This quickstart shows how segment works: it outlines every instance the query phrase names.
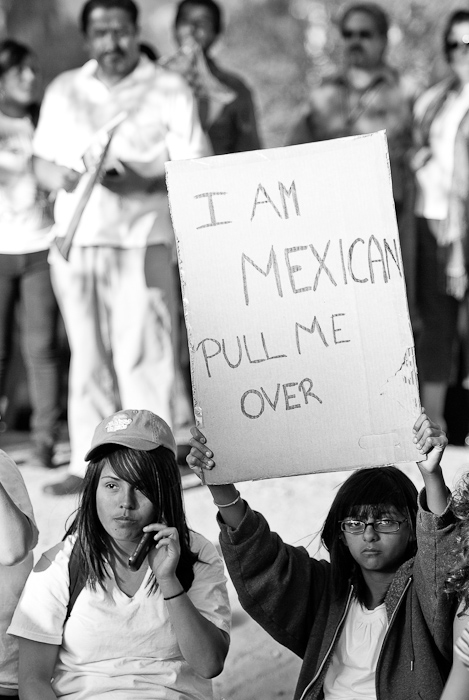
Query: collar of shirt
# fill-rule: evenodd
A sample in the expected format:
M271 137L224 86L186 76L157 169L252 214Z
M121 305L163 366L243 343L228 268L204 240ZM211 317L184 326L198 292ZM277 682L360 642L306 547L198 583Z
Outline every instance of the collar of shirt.
M388 65L384 64L375 74L374 79L366 89L367 90L383 82L390 87L396 86L399 82L399 75L397 71ZM336 83L353 90L357 90L349 81L347 70L336 74L335 79ZM361 93L364 90L360 90Z

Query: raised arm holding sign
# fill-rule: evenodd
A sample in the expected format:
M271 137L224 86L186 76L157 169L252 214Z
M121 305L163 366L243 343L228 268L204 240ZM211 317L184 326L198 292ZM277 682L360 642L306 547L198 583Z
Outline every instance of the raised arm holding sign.
M451 665L452 600L445 592L445 556L451 547L454 524L440 465L447 437L420 409L412 335L408 314L384 132L357 138L167 165L167 179L178 252L191 356L194 404L199 427L193 428L188 464L208 483L219 512L223 555L243 607L270 635L304 659L294 700L346 697L352 687L357 696L393 700L419 696L438 700ZM380 469L359 469L339 488L320 535L331 561L315 560L304 548L286 545L242 499L233 481L388 464ZM426 488L419 497L411 481L393 463L418 460ZM358 640L356 629L369 629L366 641Z
M378 688L381 700L405 700L418 694L432 700L438 700L451 666L451 631L455 602L445 591L446 559L453 542L454 518L448 507L448 495L439 463L448 441L443 431L422 412L415 424L411 438L422 458L428 456L419 466L426 487L418 501L415 487L405 474L394 466L358 470L345 481L337 493L321 532L322 541L330 555L330 563L310 558L305 548L286 545L277 534L271 532L263 516L251 510L233 484L209 486L219 511L220 540L225 561L243 607L270 635L304 660L294 698L338 697L341 689L353 687L361 697L373 697ZM194 427L191 452L187 459L189 466L199 473L219 468L218 460L200 431ZM367 628L367 641L359 640L355 627ZM232 434L229 439L237 446L242 445L244 436Z

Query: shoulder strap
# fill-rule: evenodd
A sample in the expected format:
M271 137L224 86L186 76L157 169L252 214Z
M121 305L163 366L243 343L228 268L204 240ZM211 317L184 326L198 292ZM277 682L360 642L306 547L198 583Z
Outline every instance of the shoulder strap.
M433 121L443 106L450 92L458 88L458 80L454 77L450 77L438 83L424 92L416 102L414 113L414 120L417 133L420 137L421 145L427 146L429 142L430 131Z
M74 605L80 593L85 586L86 580L81 563L81 548L78 538L73 546L69 561L69 601L67 607L67 611L64 623L67 621L71 614Z

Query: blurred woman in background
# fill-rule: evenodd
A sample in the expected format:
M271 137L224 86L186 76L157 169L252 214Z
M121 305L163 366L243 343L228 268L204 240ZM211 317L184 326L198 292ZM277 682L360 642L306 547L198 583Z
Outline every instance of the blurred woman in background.
M32 140L38 113L38 68L36 59L29 48L13 40L0 41L0 398L4 396L7 370L11 353L17 302L21 303L21 344L26 366L32 410L31 428L35 451L35 464L51 468L59 414L59 381L57 340L56 336L58 310L51 284L48 261L50 217L48 199L37 187L32 168Z
M431 418L445 427L444 410L447 390L455 363L455 351L458 332L458 316L468 285L465 248L466 232L466 207L469 195L469 10L458 10L449 17L443 36L444 53L450 69L450 75L426 91L417 101L415 107L415 136L417 147L412 163L416 176L417 187L416 208L418 245L417 300L423 324L423 328L417 346L422 402Z

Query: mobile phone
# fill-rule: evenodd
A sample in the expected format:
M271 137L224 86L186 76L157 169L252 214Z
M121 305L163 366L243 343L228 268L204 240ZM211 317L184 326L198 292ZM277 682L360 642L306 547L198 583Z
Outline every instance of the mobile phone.
M128 561L128 567L133 571L138 571L140 568L151 547L155 545L154 538L155 532L152 531L144 533L135 550L129 558Z

